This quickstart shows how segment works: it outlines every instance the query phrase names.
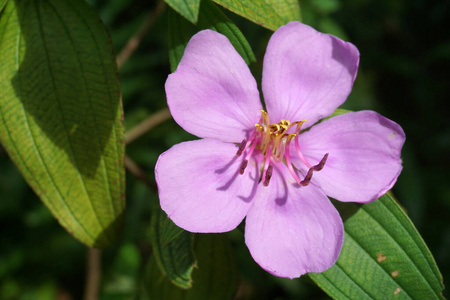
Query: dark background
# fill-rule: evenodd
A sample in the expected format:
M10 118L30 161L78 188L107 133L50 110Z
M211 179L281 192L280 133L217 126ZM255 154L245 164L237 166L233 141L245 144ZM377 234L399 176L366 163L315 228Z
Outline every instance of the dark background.
M450 273L450 181L448 175L450 168L450 134L448 102L450 98L450 2L446 0L435 1L415 0L307 0L300 1L304 22L323 32L331 33L355 44L361 53L360 69L352 94L343 107L352 110L373 109L403 126L407 138L402 154L404 169L393 190L432 252L445 280ZM86 248L67 234L26 184L4 150L0 147L0 299L80 299L84 293ZM143 266L151 251L149 239L150 201L157 201L157 195L127 172L127 208L124 228L119 242L103 252L103 264L102 299L129 299L139 290ZM165 107L164 81L170 72L167 38L167 7L143 40L140 48L126 63L120 71L126 125L128 130L150 115ZM235 244L243 285L240 294L241 299L324 299L328 298L306 276L293 281L273 277L262 271L250 258L244 244L240 242ZM117 54L121 50L129 38L141 25L157 4L152 1L90 0L110 32ZM158 126L127 147L127 153L151 178L158 155L174 144L192 138L171 120ZM260 78L262 58L271 32L233 14L226 12L248 39L257 58L251 68L256 78ZM240 233L230 233L232 239Z

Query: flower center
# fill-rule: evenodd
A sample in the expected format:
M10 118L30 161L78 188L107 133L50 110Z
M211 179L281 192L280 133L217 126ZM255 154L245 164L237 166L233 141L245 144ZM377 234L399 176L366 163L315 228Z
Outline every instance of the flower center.
M249 149L241 165L239 172L242 175L245 171L249 160L253 154L255 149L259 149L264 156L262 174L261 180L264 186L268 186L273 172L273 163L285 162L291 174L297 183L302 186L307 186L311 180L314 171L320 171L324 166L328 157L328 153L326 153L319 163L313 166L308 162L300 150L298 139L299 134L302 125L306 120L291 123L289 120L282 120L277 124L270 124L268 114L262 109L259 123L255 125L255 130L248 140L244 139L239 146L236 156L240 156L245 151ZM300 180L290 158L290 142L294 140L296 152L299 158L309 169L304 179ZM288 133L289 130L295 127L295 129Z

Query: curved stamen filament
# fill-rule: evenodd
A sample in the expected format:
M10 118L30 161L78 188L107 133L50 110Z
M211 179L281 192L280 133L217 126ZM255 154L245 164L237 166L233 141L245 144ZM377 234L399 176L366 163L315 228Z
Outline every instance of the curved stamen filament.
M248 162L254 151L258 143L255 141L251 146L249 151L245 157L241 165L239 172L242 175L244 172L248 164Z
M304 179L304 180L299 183L299 184L303 186L307 186L311 180L312 176L314 171L318 171L322 170L325 164L328 157L328 153L326 153L320 162L316 165L312 167L308 170L307 174Z
M239 146L238 150L236 154L238 156L240 156L250 145L256 139L258 132L256 131L254 131L252 135L250 137L248 141L244 138L244 139Z
M267 181L267 185L264 184L266 187L269 183L267 179L266 177L268 168L269 168L270 163L271 153L273 148L273 144L271 142L268 147L268 151L265 156L263 172L262 178L262 182L265 183L266 183L266 179ZM269 179L270 181L270 178Z
M296 183L302 186L307 186L310 182L314 171L318 171L322 170L325 164L328 157L329 153L326 153L319 163L317 165L310 167L304 179L301 181L294 169L292 164L290 158L289 148L291 140L297 136L291 134L287 141L285 154L286 162L288 168Z
M244 139L240 144L236 154L238 157L248 149L249 149L245 157L240 166L239 173L243 175L250 159L253 154L255 149L258 148L264 156L261 180L264 186L268 186L273 172L273 163L282 163L284 159L289 171L296 183L302 186L307 186L310 182L314 172L319 171L324 167L328 157L328 153L326 153L319 163L313 166L309 163L301 152L298 139L302 125L306 120L291 123L289 120L282 120L277 124L270 124L268 114L262 109L259 123L255 125L255 130L248 140ZM296 153L300 159L308 169L308 171L304 179L300 180L294 165L292 164L290 156L290 144L294 139ZM295 133L288 133L289 129L295 127Z
M285 151L285 146L283 143L283 138L287 135L283 134L274 134L275 136L273 140L274 145L273 156L276 162L281 162Z
M298 137L301 126L303 122L299 124L298 124L295 132L297 136L296 135L295 142L295 146L297 154L301 160L306 166L308 168L312 168L311 164L305 158L300 150L299 142L298 141Z

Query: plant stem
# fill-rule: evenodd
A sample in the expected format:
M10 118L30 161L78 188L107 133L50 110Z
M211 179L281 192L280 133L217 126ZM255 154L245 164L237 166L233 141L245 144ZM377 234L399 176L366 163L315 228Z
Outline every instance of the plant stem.
M132 159L127 156L125 156L125 160L124 161L126 169L135 177L139 180L146 184L149 188L155 192L157 192L157 187L156 185L146 174Z
M85 289L84 300L96 300L98 299L100 283L101 279L101 250L94 248L87 248L87 268Z
M123 65L135 51L141 42L144 37L153 25L155 21L164 10L166 6L164 1L159 1L156 7L149 15L142 25L134 35L130 38L125 46L117 56L116 59L119 70Z
M125 142L127 145L156 126L172 117L168 108L165 108L151 115L143 121L125 133Z

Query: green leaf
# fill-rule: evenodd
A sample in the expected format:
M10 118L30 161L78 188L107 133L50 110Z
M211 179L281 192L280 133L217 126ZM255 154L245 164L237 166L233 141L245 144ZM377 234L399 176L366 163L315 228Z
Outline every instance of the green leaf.
M197 31L209 28L225 35L230 41L237 51L248 65L256 60L255 56L248 42L245 38L242 33L237 27L215 4L208 0L203 0L200 10L200 14L198 22L198 26L194 26L188 23L177 14L172 11L169 14L169 57L172 71L174 72L184 52L184 50L189 40Z
M0 0L0 14L6 4L8 0Z
M182 234L184 231L183 229L177 226L168 218L164 219L166 220L162 220L162 224L161 225L162 229L161 236L161 243L164 245L168 244Z
M167 4L186 19L192 23L194 24L197 23L199 11L200 4L200 0L164 0Z
M291 21L300 21L301 17L299 1L297 0L256 0L252 1L238 0L213 0L213 1L231 11L257 24L269 29L274 30L278 29L281 26Z
M152 208L151 231L151 238L153 249L155 259L161 271L176 285L183 288L188 288L192 286L191 274L196 263L193 252L193 234L178 228L167 216L155 202Z
M125 207L124 194L124 169L123 164L124 152L121 99L114 54L109 36L96 13L82 0L25 0L8 2L3 11L0 20L0 140L28 183L62 225L79 240L89 246L104 247L112 243L117 237Z
M168 17L168 33L169 55L169 59L172 73L175 71L183 55L186 46L189 40L195 32L195 27L188 22L184 19L180 17L177 13L172 10L169 10Z
M323 119L321 121L343 114L350 112L352 112L352 111L345 109L337 108L330 116Z
M335 299L390 299L396 297L396 299L443 299L441 293L443 289L442 277L430 252L421 237L408 217L391 196L386 194L374 202L359 206L355 204L339 204L347 209L344 217L345 235L344 244L338 261L331 269L319 274L310 274L311 278L326 292Z
M230 41L237 51L244 59L247 64L249 64L256 61L255 56L248 42L236 25L227 17L217 5L208 0L204 0L202 3L201 12L201 17L199 20L199 26L204 29L207 28L214 30L226 36Z
M146 269L145 286L149 299L193 300L207 300L211 299L224 300L233 299L238 287L238 273L233 250L226 236L222 234L196 234L195 252L198 262L198 268L194 269L192 277L193 285L191 289L185 290L178 288L172 284L168 278L162 275L153 257L151 257Z

